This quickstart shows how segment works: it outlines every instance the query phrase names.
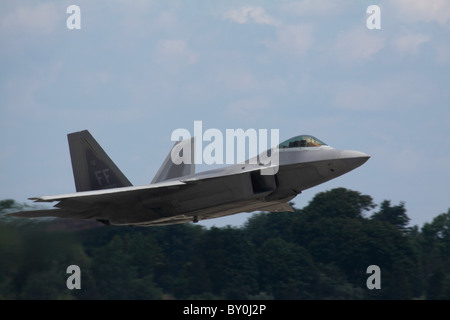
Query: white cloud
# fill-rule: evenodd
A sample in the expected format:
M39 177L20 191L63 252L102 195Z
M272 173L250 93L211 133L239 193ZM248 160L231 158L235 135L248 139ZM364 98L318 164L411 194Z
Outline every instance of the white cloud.
M450 1L446 0L413 0L415 1L407 0L393 0L392 2L398 11L398 15L402 20L415 22L419 21L428 22L436 22L443 26L449 26L450 20Z
M66 16L65 10L59 12L55 4L45 3L34 6L19 6L15 8L15 10L2 17L0 23L0 30L9 33L21 32L43 33L51 33L57 28L59 23L61 22L61 29L65 28L64 20Z
M189 48L185 40L177 39L167 39L159 41L156 45L155 53L155 57L158 62L176 63L189 64L193 64L197 63L198 59L197 55L191 50Z
M279 26L280 22L269 15L265 11L262 7L257 7L247 6L239 9L229 11L224 14L224 19L228 19L241 24L250 23L262 24L274 26Z
M446 65L450 65L450 44L444 43L440 43L436 48L437 55L437 59L438 63Z
M327 15L335 15L343 11L345 7L348 3L348 1L336 0L323 0L319 1L315 0L303 0L299 1L298 0L294 1L289 1L281 4L281 10L289 14L302 16L307 15L309 16L314 15L322 16Z
M312 33L313 29L311 25L288 25L284 26L280 26L277 30L277 36L276 40L268 40L263 43L269 48L277 52L280 52L284 54L293 55L299 57L306 53L310 48L313 42L313 38Z
M368 30L364 27L356 27L340 34L337 38L331 53L337 57L341 62L354 62L367 61L385 47L385 39L383 35Z
M363 83L355 82L350 82L344 83L336 87L337 90L331 104L342 109L364 111L386 110L405 109L403 110L420 108L433 102L438 93L429 80L421 75L407 73L372 81L370 80Z
M50 116L46 111L46 106L39 102L38 95L52 86L61 76L63 68L63 63L56 61L44 67L39 67L33 68L27 75L16 75L9 77L5 84L5 93L4 97L6 101L4 105L5 110L13 114L21 116L31 114L36 117L41 116Z
M418 52L421 45L430 41L431 39L430 35L422 34L409 33L404 35L399 36L393 39L393 45L397 52L403 55L413 55Z
M258 80L250 71L242 69L238 70L234 68L228 68L219 72L216 76L216 78L220 84L222 86L228 90L238 91L242 92L246 92L257 89L260 85Z
M362 111L367 110L372 110L383 109L386 107L383 101L383 97L380 97L381 92L373 87L366 85L368 84L350 83L346 83L339 86L336 94L331 104L341 109Z
M229 11L224 14L225 18L241 24L249 24L251 23L263 25L269 25L275 27L276 33L276 38L261 41L261 43L274 52L297 57L302 55L310 49L313 40L312 33L313 27L308 24L289 24L283 23L279 20L274 18L265 12L265 9L261 7L255 7L248 6L238 9Z
M270 112L270 106L269 102L265 99L261 97L253 97L251 98L247 98L238 100L230 104L226 109L226 113L230 116L234 118L242 119L244 117L257 117L266 113Z

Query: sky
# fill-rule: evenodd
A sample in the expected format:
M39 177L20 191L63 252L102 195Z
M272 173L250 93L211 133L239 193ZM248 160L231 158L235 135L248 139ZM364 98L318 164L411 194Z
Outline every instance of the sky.
M412 225L422 225L450 208L450 0L393 0L389 1L307 0L290 1L176 0L43 1L1 0L0 5L0 198L30 203L27 197L75 192L67 140L67 133L88 129L113 160L135 186L150 182L172 146L171 133L182 127L193 133L195 121L202 121L203 129L278 129L280 141L302 134L311 134L334 148L357 150L370 154L370 160L361 167L339 178L305 191L294 199L295 207L302 208L319 192L343 187L372 196L376 204L389 199L394 206L404 201ZM249 213L206 221L205 226L241 225L248 218ZM80 29L69 29L75 20L68 8L74 4L80 8ZM367 8L376 4L380 9L379 16ZM368 29L368 21L379 24L380 29ZM198 170L208 170L203 164Z

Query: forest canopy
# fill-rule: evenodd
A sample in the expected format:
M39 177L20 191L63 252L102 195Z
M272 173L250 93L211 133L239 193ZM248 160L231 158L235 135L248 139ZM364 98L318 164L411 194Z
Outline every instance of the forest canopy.
M27 209L27 205L8 199L0 201L0 299L450 299L450 210L437 216L429 223L425 223L422 227L410 226L405 203L393 204L387 199L377 206L370 196L352 190L338 188L329 191L318 193L307 206L294 212L263 212L255 214L241 227L206 228L193 224L152 227L121 227L105 226L96 222L54 219L21 219L4 217L5 213ZM69 265L78 265L81 273L81 289L70 290L66 285ZM367 267L377 265L380 271L380 289L369 289Z

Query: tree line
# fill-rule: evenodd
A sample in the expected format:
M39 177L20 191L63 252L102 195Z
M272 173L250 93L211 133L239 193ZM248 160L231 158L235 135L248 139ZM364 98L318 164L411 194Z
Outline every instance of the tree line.
M12 200L0 200L0 299L450 299L450 210L437 216L420 228L409 224L405 203L394 205L387 199L377 206L371 197L352 190L339 188L317 194L305 207L294 212L264 212L255 214L239 227L207 228L193 224L152 227L118 227L93 224L75 224L74 220L46 219L30 220L4 217L4 213L25 209L24 205ZM71 265L78 265L81 271L81 289L69 290L66 285L66 268ZM380 289L368 289L367 280L370 275L366 271L371 264L380 268Z

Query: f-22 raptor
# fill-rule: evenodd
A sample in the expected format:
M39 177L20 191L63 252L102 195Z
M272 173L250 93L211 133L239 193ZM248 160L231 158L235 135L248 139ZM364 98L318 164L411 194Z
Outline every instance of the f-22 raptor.
M96 220L108 225L125 225L150 226L192 222L235 214L243 212L266 211L277 212L294 211L288 202L304 190L338 177L362 165L371 157L367 154L356 151L334 149L311 135L300 135L287 140L270 150L279 153L279 163L275 174L262 174L263 164L242 163L195 173L195 162L175 164L171 158L170 152L150 184L141 186L133 186L87 130L78 132L68 134L68 140L76 189L76 193L29 198L38 202L57 202L53 209L16 212L9 215L19 217L52 217ZM174 143L174 149L180 143L193 143L189 139Z

